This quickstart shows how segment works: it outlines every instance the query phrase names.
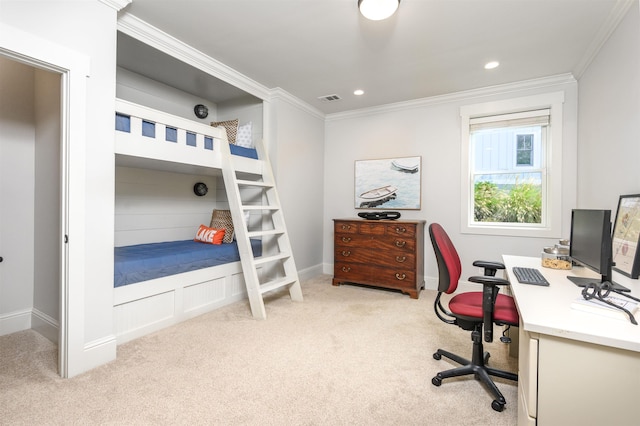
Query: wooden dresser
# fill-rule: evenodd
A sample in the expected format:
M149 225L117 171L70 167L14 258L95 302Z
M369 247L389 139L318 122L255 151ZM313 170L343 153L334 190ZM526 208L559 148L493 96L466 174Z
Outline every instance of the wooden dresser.
M421 290L424 286L424 233L425 221L409 220L386 220L334 219L334 270L333 285L337 286L343 283L355 283L400 290L412 298L418 298Z

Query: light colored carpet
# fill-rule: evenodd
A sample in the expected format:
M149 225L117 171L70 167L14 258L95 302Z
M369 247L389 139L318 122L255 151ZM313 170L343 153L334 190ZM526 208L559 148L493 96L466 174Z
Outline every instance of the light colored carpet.
M333 288L330 276L323 275L302 283L305 302L291 302L287 293L273 295L267 302L267 321L256 321L251 318L247 302L240 302L119 346L117 360L71 379L60 379L56 372L56 348L48 340L31 330L0 337L0 425L99 424L352 425L515 425L517 384L495 379L508 402L500 414L491 409L491 397L481 384L469 377L445 380L439 388L430 383L436 372L455 366L451 361L433 359L432 354L439 347L467 357L471 354L470 333L436 319L432 305L436 292L423 290L418 301L396 292L348 285ZM491 352L490 365L516 372L517 360L508 356L508 347L497 340L484 346Z

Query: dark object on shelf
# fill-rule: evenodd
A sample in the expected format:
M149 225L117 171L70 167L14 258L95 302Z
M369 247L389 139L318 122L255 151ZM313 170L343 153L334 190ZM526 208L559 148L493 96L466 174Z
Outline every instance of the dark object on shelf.
M383 219L394 220L400 218L401 215L400 212L394 211L385 211L381 212L362 212L358 213L359 217L369 220L379 220Z

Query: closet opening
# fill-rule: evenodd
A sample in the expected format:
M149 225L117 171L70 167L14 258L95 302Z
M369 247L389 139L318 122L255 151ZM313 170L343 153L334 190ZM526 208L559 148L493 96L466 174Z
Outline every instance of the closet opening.
M18 333L25 334L9 341L19 344L29 344L43 336L55 345L57 355L56 372L64 377L66 373L64 346L66 335L63 318L66 254L61 238L65 233L65 169L63 133L63 74L23 58L16 58L0 50L0 201L0 299L0 338Z

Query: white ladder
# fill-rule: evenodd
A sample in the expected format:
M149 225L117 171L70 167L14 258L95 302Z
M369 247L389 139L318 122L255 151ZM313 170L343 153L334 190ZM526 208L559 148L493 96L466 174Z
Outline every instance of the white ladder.
M262 174L258 176L252 175L256 180L240 179L234 163L234 158L225 139L220 142L223 157L229 160L223 162L222 171L226 192L235 230L244 278L253 317L257 319L267 319L263 294L287 286L292 301L303 301L303 296L291 247L269 159L262 142L256 144L258 158L262 163ZM245 216L245 212L260 212L262 225L272 223L272 228L265 230L249 231ZM262 194L261 199L267 204L244 204L241 188L257 188ZM263 251L276 251L255 258L249 238L263 238ZM261 284L257 269L260 265L265 268L268 276L277 276ZM275 239L276 244L265 245L265 239Z

